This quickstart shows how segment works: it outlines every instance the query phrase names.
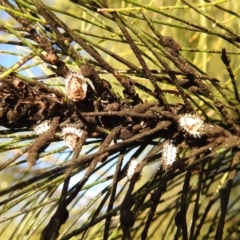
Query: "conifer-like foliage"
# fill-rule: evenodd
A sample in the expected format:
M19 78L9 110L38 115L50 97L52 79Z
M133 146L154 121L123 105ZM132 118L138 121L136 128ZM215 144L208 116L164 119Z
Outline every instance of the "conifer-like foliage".
M0 80L0 177L0 239L40 239L44 240L63 239L182 239L186 240L209 239L239 239L240 210L239 201L239 156L240 136L239 57L240 51L239 16L240 4L233 0L200 1L186 0L179 1L97 0L45 1L37 0L0 0L1 17L0 22L1 39Z

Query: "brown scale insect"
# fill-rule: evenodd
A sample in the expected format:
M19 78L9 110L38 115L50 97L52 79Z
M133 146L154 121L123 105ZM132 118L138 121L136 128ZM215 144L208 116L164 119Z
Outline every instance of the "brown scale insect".
M64 128L63 128L62 132L65 144L71 149L74 150L76 147L80 137L81 137L82 133L82 131L81 130L74 127L66 127Z
M81 74L75 72L70 72L65 80L66 81L65 86L66 92L68 96L68 98L75 102L81 101L82 100L86 97L87 89L87 83L84 79L84 76Z

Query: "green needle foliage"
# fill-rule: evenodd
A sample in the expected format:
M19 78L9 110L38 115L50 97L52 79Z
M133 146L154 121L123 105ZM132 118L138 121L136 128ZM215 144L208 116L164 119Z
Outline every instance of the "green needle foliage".
M123 0L73 0L69 1L9 0L0 0L1 17L0 22L0 54L11 61L0 60L0 177L0 239L40 239L44 240L89 239L167 239L195 240L200 239L240 239L239 199L240 180L239 169L240 124L239 69L240 39L239 28L240 2L232 0L200 1L186 0L153 1Z

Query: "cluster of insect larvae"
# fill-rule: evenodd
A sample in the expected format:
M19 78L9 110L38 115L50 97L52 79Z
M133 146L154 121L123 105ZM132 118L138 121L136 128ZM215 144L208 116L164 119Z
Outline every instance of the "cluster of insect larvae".
M65 145L69 148L73 150L75 149L80 138L82 134L82 130L74 127L75 126L67 126L62 129L62 134ZM51 122L48 120L47 120L40 123L34 128L34 132L39 135L44 133L48 131L49 130L51 126Z
M65 88L68 98L74 102L78 102L82 100L86 97L87 93L87 83L82 74L75 72L69 72L65 79ZM180 129L186 134L191 137L196 138L200 138L204 133L204 121L196 114L188 114L181 115L178 119L178 124ZM82 134L82 130L78 129L73 126L67 126L62 129L62 134L65 145L69 148L73 150L75 149L80 138ZM163 145L161 163L162 167L166 170L173 164L177 157L178 149L172 142L167 142ZM127 177L130 182L140 162L136 159L130 160L130 163L127 172ZM34 131L38 134L42 134L50 129L50 121L48 120L41 123L34 128Z
M82 100L86 97L87 91L87 83L82 74L75 72L69 72L65 79L65 88L68 98L74 102L77 102ZM82 130L76 128L72 126L70 127L64 127L62 130L62 134L65 145L69 148L73 150L75 149L79 140L82 134ZM39 124L34 128L34 132L39 135L49 130L50 128L50 124L51 124L49 120L45 121L44 121Z
M204 133L204 121L196 114L183 114L185 115L181 115L178 122L180 129L184 131L185 133L194 138L200 138ZM174 144L170 142L167 142L163 145L161 163L162 167L166 170L175 162L177 157L178 149Z
M200 138L204 133L204 121L196 114L184 114L186 115L181 115L178 122L180 129L190 136L196 138ZM167 142L163 144L163 145L161 161L161 166L162 166L164 170L168 170L173 164L176 160L177 158L178 148L171 142ZM127 172L127 177L129 181L131 180L140 162L136 159L134 159L130 161Z

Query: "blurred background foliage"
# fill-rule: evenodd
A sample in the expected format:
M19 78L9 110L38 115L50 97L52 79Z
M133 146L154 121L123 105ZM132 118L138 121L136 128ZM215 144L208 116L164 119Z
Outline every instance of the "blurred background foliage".
M57 34L47 28L48 19L38 11L37 2L42 2L75 33L96 50L106 62L121 74L129 76L136 83L146 87L149 91L136 86L136 90L143 102L153 102L158 100L148 92L154 93L154 87L144 74L137 73L117 59L112 54L127 60L140 69L142 67L118 25L112 17L112 13L116 12L129 24L127 28L135 43L141 51L148 67L153 73L161 89L177 92L176 86L164 78L167 74L159 61L154 57L154 51L164 56L151 42L149 47L139 36L159 41L142 14L142 12L163 36L170 36L181 45L181 55L198 68L202 74L206 74L210 78L203 80L214 95L227 109L228 119L233 119L235 125L239 127L239 101L234 90L239 88L240 3L234 0L198 1L154 0L150 1L124 0L81 0L45 1L19 0L13 1L1 0L0 5L1 14L0 27L1 33L0 47L1 80L12 74L27 82L41 81L65 94L64 81L62 76L49 77L53 72L48 67L50 65L37 56L38 43L24 36L19 18L26 19L39 31L43 32L51 44L56 44ZM189 165L168 174L161 168L161 149L158 144L166 139L155 136L149 141L139 141L132 145L127 145L110 153L106 161L99 163L79 192L68 206L69 216L65 223L60 225L60 233L56 239L206 239L240 239L239 196L239 155L238 144L208 153L202 152L193 153L208 143L200 144L201 140L192 139L180 143L179 158L191 160ZM22 151L37 139L37 135L27 127L11 129L0 127L0 179L0 239L40 239L42 232L56 211L62 192L67 163L73 158L73 152L65 147L60 132L56 132L53 141L47 149L41 153L36 165L30 167L26 161L26 153ZM90 63L111 85L119 99L124 102L123 87L115 77L75 41L70 41L71 46L79 53L79 59L75 58L67 43L68 54L58 45L54 45L58 55L71 71L78 71L82 64ZM132 207L136 224L129 230L131 237L121 228L119 211L130 187L125 175L129 161L134 157L143 161L152 154L156 155L144 167L141 179L135 184L133 194L135 201ZM229 130L226 122L214 105L214 101L203 94L195 94L185 88L185 90L195 111L205 120ZM88 164L79 164L73 168L67 196L74 192L89 166ZM85 142L79 157L87 156L97 152L104 138L89 137ZM228 70L221 60L222 48L226 48L227 54L231 59L230 67L234 76L234 81L229 75ZM165 96L169 104L184 103L180 95L169 92ZM154 210L154 194L156 189L163 190ZM165 59L174 71L179 71L170 59ZM33 56L21 64L21 59L33 52ZM185 220L180 210L186 209ZM166 185L160 187L163 177ZM150 226L145 222L151 218ZM130 26L140 32L133 32ZM185 74L178 74L178 80ZM222 234L219 228L224 227ZM57 26L63 34L63 29ZM144 237L147 230L148 236ZM122 159L122 165L118 166Z

